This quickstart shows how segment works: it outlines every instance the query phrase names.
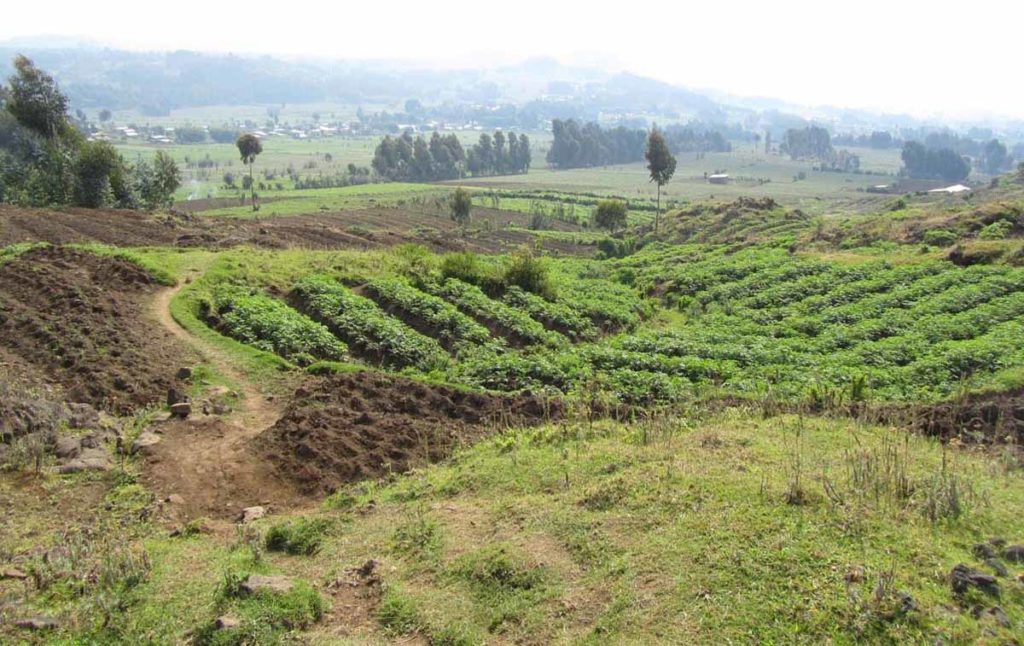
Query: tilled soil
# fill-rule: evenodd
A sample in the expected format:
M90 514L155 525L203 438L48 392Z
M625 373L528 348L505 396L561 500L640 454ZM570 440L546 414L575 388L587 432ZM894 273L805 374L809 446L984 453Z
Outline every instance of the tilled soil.
M528 394L506 395L470 392L441 385L431 385L371 371L332 376L312 381L297 390L280 420L255 439L255 446L265 459L276 464L278 473L294 480L305 490L330 492L349 482L405 471L412 467L446 458L459 443L471 441L508 427L530 425L561 417L564 413L563 403Z
M419 243L439 252L452 251L499 252L537 239L530 232L504 228L508 223L524 227L530 218L525 214L479 208L474 211L473 229L463 231L442 214L411 209L385 208L356 209L339 212L255 219L206 216L179 211L172 215L123 210L70 208L61 210L30 209L0 204L0 247L23 242L47 242L54 244L97 242L119 246L170 246L220 249L244 245L270 249L296 248L313 249L376 249L407 243ZM561 254L592 254L593 247L560 240L539 239L544 249ZM567 230L573 227L558 222L558 229Z
M128 414L141 407L163 399L178 367L189 357L187 350L156 327L145 315L145 303L159 287L148 273L126 260L102 257L72 249L54 247L32 250L0 267L0 347L63 388L67 401L87 403L113 414Z

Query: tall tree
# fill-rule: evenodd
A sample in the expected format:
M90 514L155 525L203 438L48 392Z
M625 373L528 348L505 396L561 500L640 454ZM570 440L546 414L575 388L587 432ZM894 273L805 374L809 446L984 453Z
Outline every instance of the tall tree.
M9 88L6 99L6 108L22 126L48 140L55 140L68 130L67 116L68 100L60 91L53 77L35 66L33 62L25 56L19 55L14 60L15 74L9 78Z
M597 205L594 215L594 224L599 227L606 229L612 232L626 225L627 215L627 207L622 201L616 200L602 200Z
M452 196L450 204L450 212L452 220L456 222L459 226L464 226L470 221L472 202L469 192L465 189L460 187L456 189Z
M238 138L236 145L238 149L243 163L249 166L249 172L252 206L254 212L258 210L256 198L255 185L253 181L253 168L256 157L262 152L262 145L258 137L250 133L245 133Z
M650 175L650 181L657 184L657 207L655 223L655 234L658 230L661 212L660 203L660 195L662 187L670 181L676 169L676 159L671 153L665 140L656 125L648 135L647 146L645 157Z

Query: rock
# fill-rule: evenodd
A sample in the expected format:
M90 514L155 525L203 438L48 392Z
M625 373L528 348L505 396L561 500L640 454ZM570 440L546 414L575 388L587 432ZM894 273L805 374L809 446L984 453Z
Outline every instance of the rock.
M212 410L213 414L218 415L225 415L230 413L232 409L229 405L223 402L219 401L214 401L212 405Z
M78 429L95 427L99 425L101 420L99 412L90 405L86 403L67 403L69 417L68 418L69 427Z
M988 540L988 543L995 547L1000 548L1005 546L1007 542L1004 538L1000 537L993 537Z
M294 584L290 578L282 576L251 575L241 584L240 589L243 594L249 595L264 591L275 593L287 593L293 588Z
M83 449L78 457L63 464L58 467L58 473L65 474L75 473L83 471L108 471L113 467L111 456L105 449L99 448L91 448L87 449Z
M977 559L984 560L993 558L997 555L995 547L989 543L978 543L972 546L972 553Z
M78 457L81 450L81 442L80 438L66 435L61 435L56 438L54 452L57 457L61 459L70 459Z
M155 433L148 431L143 431L136 439L133 443L130 450L132 454L137 454L148 455L152 453L152 447L161 442L161 437Z
M996 576L1003 577L1009 577L1009 572L1006 566L996 558L990 558L985 560L985 564L993 571Z
M897 592L897 597L900 602L901 613L906 614L917 611L919 607L915 599L908 593L904 591Z
M845 581L850 584L859 583L863 582L865 575L865 570L863 566L855 566L848 571L844 576Z
M164 500L168 503L174 505L183 505L185 502L184 498L178 494L171 494Z
M266 512L265 508L261 506L252 506L242 510L239 521L243 523L249 523L265 516Z
M15 624L18 628L33 630L47 630L56 629L58 626L58 622L53 618L42 616L37 616L16 621Z
M183 419L188 417L191 412L191 404L188 402L179 402L170 406L170 410L172 417L177 417Z
M166 402L169 407L172 407L177 404L188 401L188 399L185 394L174 387L169 387L167 393Z
M217 618L215 621L215 626L217 630L230 630L239 627L241 623L240 620L234 617L225 615Z
M1000 589L996 578L973 569L964 564L958 564L951 572L951 583L954 593L959 594L965 594L971 587L976 588L989 595L999 597L1000 595Z
M175 375L176 378L183 381L191 379L193 372L191 368L187 367L179 368Z
M356 569L356 573L361 577L366 578L374 574L380 565L380 561L373 559L368 559L363 565Z
M1004 553L1004 557L1009 561L1015 563L1024 563L1024 545L1018 544L1007 547Z
M1004 627L1009 627L1011 623L1010 619L1002 608L998 606L993 606L980 612L978 619L983 620L987 618L992 620L998 625Z
M103 438L99 434L93 433L86 436L81 439L81 446L84 448L102 448L103 444Z
M15 568L10 568L0 572L0 579L6 579L23 580L28 578L27 574Z

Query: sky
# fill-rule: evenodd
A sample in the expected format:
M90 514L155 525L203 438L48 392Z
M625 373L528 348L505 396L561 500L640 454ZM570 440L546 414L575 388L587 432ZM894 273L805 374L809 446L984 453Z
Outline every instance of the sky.
M1024 83L1020 83L1018 32L1024 18L1024 2L984 0L955 4L940 0L861 0L850 2L787 0L615 3L539 0L516 0L510 3L458 0L355 2L307 0L298 4L184 0L157 3L146 0L105 0L100 3L57 0L47 3L9 3L0 22L0 41L43 35L81 37L110 46L146 50L189 50L346 59L400 59L431 67L474 67L515 62L539 56L643 75L695 89L709 89L740 96L774 97L804 106L827 105L952 118L992 115L1024 118Z

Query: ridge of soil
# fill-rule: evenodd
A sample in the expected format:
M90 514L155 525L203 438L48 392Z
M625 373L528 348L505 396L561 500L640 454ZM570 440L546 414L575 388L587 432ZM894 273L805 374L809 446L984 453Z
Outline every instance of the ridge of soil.
M54 245L93 242L125 247L140 246L164 246L221 249L244 245L270 249L298 248L311 249L377 249L413 242L441 252L454 251L497 252L538 240L546 251L565 254L592 254L594 247L567 241L536 237L526 230L504 228L508 223L526 228L530 216L520 213L481 208L474 209L474 224L481 230L462 230L445 215L409 208L368 208L290 216L275 216L258 219L200 215L176 210L170 214L126 210L67 208L59 210L25 208L0 204L0 247L22 242L47 242ZM572 230L569 225L560 222L557 230Z
M155 279L143 269L126 260L100 256L69 248L53 247L33 249L0 267L0 346L62 388L68 401L87 403L113 414L124 415L164 398L187 351L168 334L154 334L143 304L158 287Z
M256 438L255 444L263 459L276 465L277 471L297 483L303 490L331 492L351 481L385 476L448 457L459 444L482 438L504 428L537 424L564 416L564 404L559 400L549 400L533 394L505 395L466 391L439 384L427 384L394 375L372 372L356 372L312 380L296 390L281 418Z

